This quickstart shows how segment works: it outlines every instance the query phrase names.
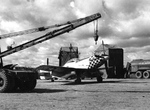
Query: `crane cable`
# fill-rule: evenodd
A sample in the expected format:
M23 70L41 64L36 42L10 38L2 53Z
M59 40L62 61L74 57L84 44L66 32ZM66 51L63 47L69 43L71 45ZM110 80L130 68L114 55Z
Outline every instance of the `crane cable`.
M94 23L94 36L95 44L97 44L98 38L99 37L98 34L98 20L96 20L92 23Z

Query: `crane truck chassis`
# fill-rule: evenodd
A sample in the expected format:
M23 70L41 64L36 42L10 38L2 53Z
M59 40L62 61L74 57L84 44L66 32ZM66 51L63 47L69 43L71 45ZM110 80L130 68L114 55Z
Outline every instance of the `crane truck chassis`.
M14 92L18 89L22 91L30 91L34 89L36 85L36 79L38 78L38 74L37 74L36 70L28 68L16 67L16 65L10 64L8 65L7 65L0 69L0 92Z
M1 58L14 53L22 50L32 46L38 44L55 37L64 33L69 32L79 27L95 20L96 20L101 17L101 13L97 13L90 16L83 18L78 19L73 21L69 21L69 22L57 25L50 26L37 28L27 30L23 31L0 35L0 39L3 39L20 35L28 34L41 31L44 31L49 28L56 27L61 27L59 28L49 32L44 35L40 37L25 43L20 45L13 48L11 48L5 51L0 53L0 58ZM38 74L37 70L33 69L22 69L18 67L15 66L17 65L10 64L9 65L1 66L0 69L0 91L1 93L8 92L12 92L19 89L19 90L24 91L30 91L34 89L36 85L36 79L38 78ZM99 40L98 39L98 36L96 36L95 41Z

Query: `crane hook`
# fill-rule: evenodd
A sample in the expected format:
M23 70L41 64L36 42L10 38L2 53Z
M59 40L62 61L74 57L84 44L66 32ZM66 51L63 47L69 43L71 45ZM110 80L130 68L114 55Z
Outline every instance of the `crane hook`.
M94 37L93 35L95 42L96 45L99 37L98 32L98 21L97 19L94 23Z
M95 42L95 44L97 44L98 38L99 37L97 33L95 33L94 37L93 35Z

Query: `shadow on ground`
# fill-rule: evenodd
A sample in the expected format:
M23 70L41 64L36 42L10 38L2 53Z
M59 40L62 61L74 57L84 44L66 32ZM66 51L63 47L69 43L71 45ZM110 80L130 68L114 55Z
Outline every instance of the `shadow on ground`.
M68 90L60 89L47 89L37 88L33 90L32 93L55 93L62 92L66 92Z
M66 92L68 90L60 89L47 89L43 88L45 89L39 88L35 88L34 90L30 91L23 91L17 90L13 92L7 92L10 93L55 93L62 92Z
M109 92L113 92L124 93L150 93L150 91L111 91Z
M93 84L97 84L110 83L119 83L123 81L103 81L102 83L98 83L95 79L95 81L91 80L92 81L88 80L90 81L84 81L84 80L79 84L74 83L76 82L70 82L62 84L63 85L80 85Z
M134 84L147 83L147 82L140 80L141 81L135 80L132 81L132 80L121 79L123 80L119 79L115 79L117 80L105 80L101 83L99 83L95 80L81 80L83 81L79 84L77 84L73 81L67 81L63 84L60 85L78 85L91 84L97 84L110 83L117 83L130 84L128 83Z

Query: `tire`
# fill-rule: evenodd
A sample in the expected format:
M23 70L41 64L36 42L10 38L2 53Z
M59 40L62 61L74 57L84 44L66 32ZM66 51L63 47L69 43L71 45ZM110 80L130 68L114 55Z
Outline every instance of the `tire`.
M28 82L29 85L28 86L29 89L28 90L30 91L34 89L36 87L37 81L38 80L34 79Z
M150 76L150 75L149 71L144 71L143 73L143 77L144 79L148 79Z
M8 79L10 83L7 85L9 85L8 90L8 92L13 92L14 90L15 84L15 80L13 76L9 75L8 74Z
M55 79L51 78L51 82L54 82L54 80Z
M16 92L16 91L18 88L18 81L15 77L11 75L10 77L9 75L11 85L10 83L10 86L9 91L12 92Z
M19 85L18 85L20 90L23 91L32 91L35 87L37 82L36 79L32 79L34 80L24 81L19 81Z
M142 78L142 72L141 71L137 71L135 74L135 77L138 79Z
M11 85L10 81L11 82L9 77L7 73L3 70L0 70L0 91L1 93L8 92L10 89L10 83Z
M81 79L79 78L78 77L75 81L76 84L80 84L81 83Z
M101 76L98 76L97 78L97 82L100 83L102 83L103 79Z

